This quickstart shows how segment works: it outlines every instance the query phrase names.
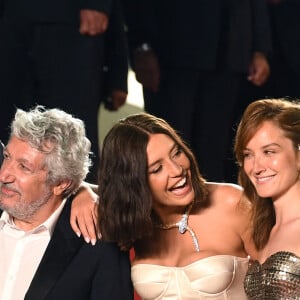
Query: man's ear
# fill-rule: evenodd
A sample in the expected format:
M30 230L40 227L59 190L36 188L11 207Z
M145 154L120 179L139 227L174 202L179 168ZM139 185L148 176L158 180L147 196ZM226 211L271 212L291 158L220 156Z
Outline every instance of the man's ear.
M63 181L58 184L54 186L53 191L56 196L59 196L63 194L64 192L65 191L71 186L72 182L71 180L65 180Z

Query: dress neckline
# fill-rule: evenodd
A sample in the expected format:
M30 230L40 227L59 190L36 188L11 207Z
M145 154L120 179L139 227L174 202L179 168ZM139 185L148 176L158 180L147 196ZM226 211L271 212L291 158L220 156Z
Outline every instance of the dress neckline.
M240 261L249 260L249 257L242 257L231 255L226 255L220 254L218 255L214 255L201 258L190 263L184 266L168 266L156 264L148 263L137 263L132 266L132 268L136 267L137 266L154 266L156 267L169 269L170 268L179 269L183 269L191 267L196 264L202 262L217 258L234 258L240 260Z
M273 253L264 260L261 264L259 260L253 260L253 262L255 262L259 264L261 266L262 266L268 263L268 261L279 255L286 254L294 257L298 259L300 263L300 256L299 256L292 252L290 251L281 250L277 251Z

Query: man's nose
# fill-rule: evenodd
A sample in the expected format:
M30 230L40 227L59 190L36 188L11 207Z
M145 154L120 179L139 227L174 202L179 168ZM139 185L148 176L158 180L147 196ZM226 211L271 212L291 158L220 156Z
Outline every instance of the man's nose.
M12 170L12 167L8 164L4 162L1 167L0 170L0 182L4 183L13 182L15 178L14 174Z

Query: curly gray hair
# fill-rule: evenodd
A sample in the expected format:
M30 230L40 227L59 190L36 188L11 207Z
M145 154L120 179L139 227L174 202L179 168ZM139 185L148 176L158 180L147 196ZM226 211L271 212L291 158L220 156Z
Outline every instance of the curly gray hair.
M49 184L55 184L63 180L71 180L72 184L65 192L65 196L73 192L85 178L91 165L90 152L91 144L86 136L84 123L79 119L75 118L71 115L59 109L46 109L42 106L38 105L27 112L18 108L11 126L11 135L27 142L33 147L46 154L45 165L48 171L48 176L47 180Z

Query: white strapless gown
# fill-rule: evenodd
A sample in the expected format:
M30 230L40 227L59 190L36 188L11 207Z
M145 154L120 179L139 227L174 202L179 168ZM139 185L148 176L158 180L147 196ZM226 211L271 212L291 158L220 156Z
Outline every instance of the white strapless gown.
M171 267L149 264L137 264L132 266L131 273L134 288L141 297L146 300L156 300L160 299L169 300L222 300L247 300L244 290L243 283L248 266L248 258L243 258L227 255L217 255L201 259L183 267Z

